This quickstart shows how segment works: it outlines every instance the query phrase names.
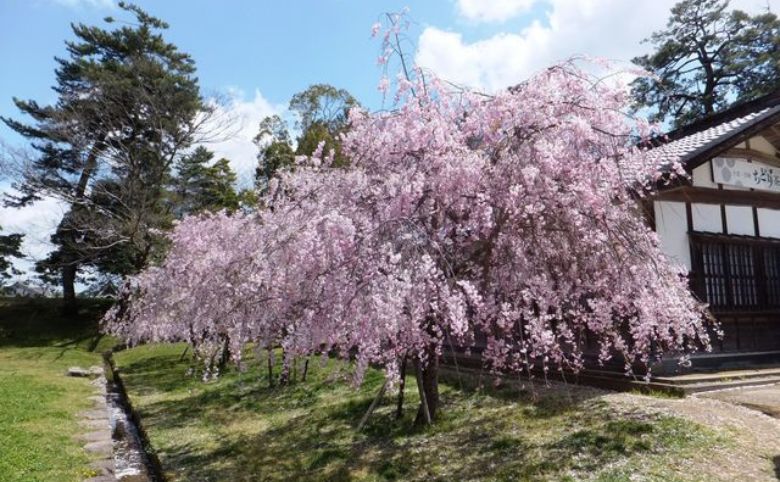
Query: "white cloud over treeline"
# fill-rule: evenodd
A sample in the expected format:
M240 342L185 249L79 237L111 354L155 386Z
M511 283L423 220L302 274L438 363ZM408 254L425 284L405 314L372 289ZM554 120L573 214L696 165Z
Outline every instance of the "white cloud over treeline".
M427 26L420 35L416 60L418 64L435 72L442 78L465 85L490 91L516 84L547 66L574 56L585 55L628 63L631 58L649 52L652 46L640 43L654 31L662 29L666 24L672 7L678 0L458 0L456 7L458 14L468 21L505 21L522 14L535 7L546 9L546 15L517 30L504 30L482 39L466 42L461 32L434 26ZM779 0L732 0L731 7L753 13L765 11L768 5L775 11L780 4Z

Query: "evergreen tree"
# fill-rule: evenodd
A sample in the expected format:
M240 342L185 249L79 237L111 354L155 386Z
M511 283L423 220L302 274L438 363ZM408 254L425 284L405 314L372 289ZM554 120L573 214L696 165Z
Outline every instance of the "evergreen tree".
M752 16L739 10L729 11L729 0L683 0L673 7L665 30L654 32L647 41L655 47L655 53L635 58L633 62L653 74L653 77L641 77L633 83L635 109L650 108L653 121L669 121L678 126L728 107L733 103L757 97L773 91L780 87L780 20L770 12Z
M66 42L68 57L57 59L55 92L58 96L55 104L45 106L33 101L14 99L19 110L33 119L31 124L7 118L1 119L12 129L29 139L40 155L31 162L21 183L15 186L22 195L6 199L9 204L23 206L45 196L52 196L71 204L52 240L58 247L47 260L38 266L39 272L59 273L67 308L75 307L75 281L80 266L91 265L121 275L134 272L146 265L159 243L158 231L169 226L171 220L164 201L171 165L191 142L204 117L196 115L205 110L199 92L193 60L164 39L161 33L168 25L131 4L119 3L120 8L136 18L113 30L80 24L72 26L76 40ZM111 262L118 249L122 251L120 264Z
M2 281L11 277L11 275L17 273L13 266L12 262L9 258L22 256L21 250L20 250L23 237L21 234L12 234L8 235L0 235L0 286L2 286Z
M212 164L214 154L204 147L200 146L191 154L181 158L176 167L176 173L172 184L173 208L177 217L205 211L218 211L224 209L233 211L239 208L239 196L234 187L237 179L236 174L231 168L227 159L221 159Z

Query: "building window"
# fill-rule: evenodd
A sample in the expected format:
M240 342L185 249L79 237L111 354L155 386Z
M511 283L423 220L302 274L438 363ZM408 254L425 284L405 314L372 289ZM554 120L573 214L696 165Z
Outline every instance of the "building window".
M693 268L691 279L694 290L700 298L708 303L713 311L756 311L780 309L780 241L754 237L693 233L691 237L692 244Z

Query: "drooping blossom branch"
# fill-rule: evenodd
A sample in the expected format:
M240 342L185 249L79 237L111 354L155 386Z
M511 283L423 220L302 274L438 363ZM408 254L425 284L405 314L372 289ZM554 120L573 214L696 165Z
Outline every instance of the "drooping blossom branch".
M703 307L689 292L684 272L661 253L658 239L642 216L640 201L652 187L657 165L641 150L622 141L631 132L621 112L627 101L624 91L593 80L570 62L547 69L518 87L488 96L453 90L435 78L398 78L399 107L394 111L374 115L354 109L341 148L351 164L344 168L331 167L329 154L318 152L275 180L260 204L267 208L257 213L237 215L218 214L183 220L171 235L172 246L166 262L132 279L122 300L106 317L108 330L131 342L184 340L196 346L211 347L226 343L235 361L240 362L241 347L250 342L266 347L283 346L286 359L317 353L337 354L355 361L357 382L370 364L384 367L391 382L397 381L400 361L408 355L424 370L431 370L448 341L462 350L483 342L483 361L497 371L518 371L540 368L581 369L588 346L595 346L594 357L603 363L620 353L628 371L636 363L647 365L665 352L684 354L710 345Z

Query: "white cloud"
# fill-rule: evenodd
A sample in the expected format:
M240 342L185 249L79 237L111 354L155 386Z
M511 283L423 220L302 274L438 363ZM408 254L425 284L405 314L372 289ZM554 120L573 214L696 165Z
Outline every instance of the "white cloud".
M253 98L248 99L245 93L238 89L229 89L227 100L216 105L216 112L207 130L211 132L210 138L202 145L215 152L216 159L224 157L230 160L232 168L236 171L241 187L245 187L252 184L257 160L258 149L253 140L258 133L259 123L264 117L275 114L279 114L284 110L284 106L274 105L264 98L259 90L255 90Z
M27 277L33 276L32 269L35 262L46 257L53 248L49 238L54 232L67 209L65 203L49 197L23 208L0 207L0 224L3 234L19 233L24 234L22 249L25 259L15 261L16 267L27 271ZM2 192L7 192L7 188L3 186Z
M440 76L448 80L491 91L518 83L548 65L578 55L586 55L606 58L614 61L629 62L632 57L648 52L651 46L639 43L654 31L664 28L670 9L678 0L534 0L543 3L548 7L546 22L536 20L518 32L500 32L490 37L472 42L466 42L460 33L431 26L423 30L418 42L417 63L436 72ZM766 0L734 0L731 7L753 12L764 11L767 6ZM770 0L770 5L775 9L780 0Z
M457 5L458 13L462 16L470 20L480 22L502 22L514 17L529 10L534 4L536 0L458 0Z

